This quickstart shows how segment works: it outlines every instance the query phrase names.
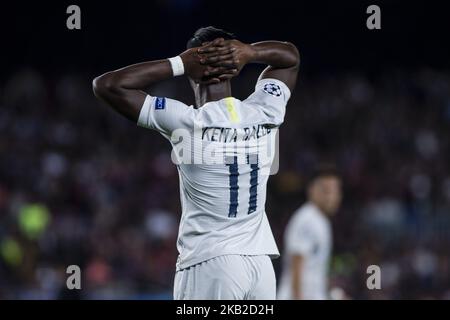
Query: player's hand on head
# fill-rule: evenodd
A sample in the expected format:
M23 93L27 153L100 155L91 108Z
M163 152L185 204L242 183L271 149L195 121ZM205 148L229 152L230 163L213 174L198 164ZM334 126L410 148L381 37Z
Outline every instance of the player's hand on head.
M245 65L251 61L255 54L252 46L248 44L243 43L238 40L223 40L221 41L213 42L198 49L198 52L201 58L200 63L214 67L223 67L233 69L237 69L239 73Z
M237 68L230 66L214 66L202 63L201 62L201 57L199 54L199 49L212 48L219 48L224 46L224 40L222 37L210 42L204 43L202 47L188 49L180 55L181 58L185 67L185 74L193 79L194 81L206 84L217 83L234 77L238 72Z
M204 56L201 52L210 52L210 55L216 55L215 62L221 62L220 56L227 55L226 58L233 58L229 55L234 49L229 49L229 45L223 38L219 38L212 41L203 43L201 48L200 46L197 51L200 57L200 63L207 66L205 71L201 82L207 84L216 83L230 79L237 75L239 71L236 66L232 64L226 65L215 65L204 63Z

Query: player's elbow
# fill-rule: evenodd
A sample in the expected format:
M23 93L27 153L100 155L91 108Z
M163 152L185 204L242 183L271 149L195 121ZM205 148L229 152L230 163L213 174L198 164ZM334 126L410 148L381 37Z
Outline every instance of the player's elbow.
M106 97L115 91L117 86L116 82L114 81L114 77L112 72L109 72L97 77L94 79L92 84L94 93L97 97L104 98Z
M298 49L293 43L289 42L285 42L285 43L288 48L289 55L288 53L290 64L293 68L294 67L298 68L300 64L300 54Z

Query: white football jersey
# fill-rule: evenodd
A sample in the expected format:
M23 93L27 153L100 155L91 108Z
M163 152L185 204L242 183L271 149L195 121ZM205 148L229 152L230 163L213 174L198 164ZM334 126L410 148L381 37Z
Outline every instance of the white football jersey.
M198 109L173 99L147 96L140 113L138 125L158 131L172 143L172 160L178 166L182 212L177 243L178 254L177 271L215 257L229 254L252 255L269 255L277 258L279 254L265 211L266 187L276 150L277 129L284 119L286 105L290 97L290 91L284 83L275 79L262 79L257 82L255 91L244 101L229 97L216 101L208 102Z
M291 264L291 256L300 254L303 258L302 273L300 278L302 298L308 300L322 300L327 299L329 259L332 245L332 232L330 223L327 217L312 203L306 203L294 213L287 226L285 234L285 250L283 260L283 270L277 295L277 299L286 300L293 299L291 274L290 270Z

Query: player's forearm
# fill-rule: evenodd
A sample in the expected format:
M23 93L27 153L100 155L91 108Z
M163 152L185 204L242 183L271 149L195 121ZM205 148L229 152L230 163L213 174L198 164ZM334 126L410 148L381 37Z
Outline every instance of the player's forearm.
M93 84L93 89L96 96L105 102L118 112L134 122L137 120L141 107L146 95L144 91L152 84L159 81L173 77L173 72L169 60L157 60L131 65L127 67L106 73L94 79Z
M167 79L173 76L171 65L167 59L163 60L158 60L131 65L117 70L106 73L98 77L94 81L94 91L97 93L106 93L112 90L145 90L153 83Z
M294 255L292 258L291 267L291 272L292 296L294 300L299 300L303 298L302 296L301 287L302 286L301 281L302 268L303 264L302 257L298 255Z
M297 49L293 44L288 42L272 41L264 41L260 42L251 44L252 49L252 56L250 62L257 63L266 64L275 68L290 68L298 66L300 62L300 57L299 53Z
M300 275L298 271L297 272L293 272L292 285L292 296L294 300L300 300L302 299L301 288L301 284Z

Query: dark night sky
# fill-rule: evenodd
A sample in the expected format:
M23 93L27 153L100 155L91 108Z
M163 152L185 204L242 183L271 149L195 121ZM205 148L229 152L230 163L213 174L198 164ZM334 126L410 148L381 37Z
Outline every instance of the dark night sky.
M303 73L310 74L352 70L376 71L385 68L428 66L439 68L449 68L450 46L448 35L450 28L449 12L444 6L444 1L401 1L397 0L375 1L356 0L348 1L244 1L180 0L130 1L62 1L58 3L40 1L29 3L2 4L1 30L2 42L2 77L22 66L31 66L50 73L58 73L77 69L93 73L140 61L176 55L183 50L187 39L198 27L212 24L234 32L245 42L271 39L292 41L301 49ZM71 4L78 4L82 11L82 31L70 31L66 29L66 7ZM369 4L380 5L382 13L382 30L371 31L366 28L366 9Z

